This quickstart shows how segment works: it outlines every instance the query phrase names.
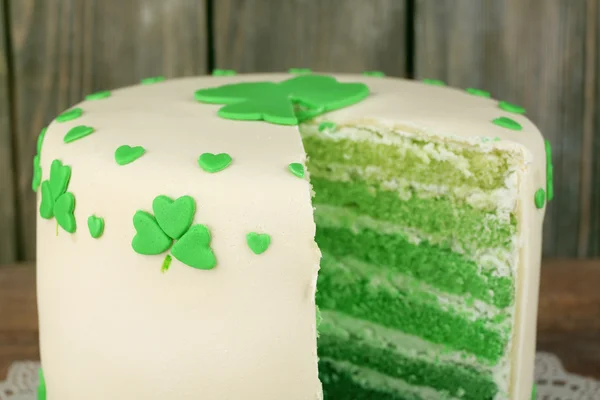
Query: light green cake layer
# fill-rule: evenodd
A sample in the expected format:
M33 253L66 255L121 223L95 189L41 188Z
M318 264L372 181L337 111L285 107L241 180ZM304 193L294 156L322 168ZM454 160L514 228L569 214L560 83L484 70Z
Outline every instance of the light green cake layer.
M509 249L513 245L512 241L517 229L514 215L508 222L499 221L494 214L473 208L465 204L458 204L445 197L421 199L415 196L405 200L401 199L395 192L378 189L363 182L350 182L330 181L311 176L311 183L315 192L314 205L318 208L320 204L325 205L350 208L357 215L367 215L375 219L398 224L404 227L414 228L435 238L437 243L449 247L457 244L468 249L477 248L500 248Z
M492 272L480 271L477 264L460 254L452 252L450 249L430 244L424 241L417 245L409 241L407 237L400 235L388 235L365 229L359 232L353 232L346 229L332 228L324 228L317 226L316 241L322 250L333 256L343 257L349 255L361 261L386 268L394 272L411 276L443 291L459 295L471 295L475 298L500 308L511 306L513 299L513 281L508 277L494 276Z
M502 356L508 341L508 334L493 327L492 321L485 318L474 319L445 310L430 301L426 294L419 296L416 292L397 290L391 292L388 287L383 288L373 285L366 279L355 276L352 272L336 270L327 266L327 261L323 259L318 281L317 304L321 310L335 310L356 318L368 320L384 326L422 337L434 343L444 344L448 349L463 350L486 360L490 364L496 363Z
M306 151L310 156L308 167L312 174L316 176L327 170L328 165L333 164L351 167L360 166L377 166L381 179L385 180L392 179L400 174L406 179L432 185L472 186L488 190L504 187L507 174L516 164L514 157L508 153L497 150L483 151L453 143L437 144L427 140L414 138L405 138L399 143L392 145L361 140L357 141L351 139L303 134L303 141Z

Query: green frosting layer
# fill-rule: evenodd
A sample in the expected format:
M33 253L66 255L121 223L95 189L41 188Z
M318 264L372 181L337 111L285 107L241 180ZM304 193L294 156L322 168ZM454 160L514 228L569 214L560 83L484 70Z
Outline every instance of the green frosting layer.
M356 365L363 366L393 377L399 378L415 386L428 386L441 391L445 391L464 400L471 400L492 399L498 390L491 376L483 374L472 367L458 364L444 364L413 358L409 358L388 348L375 346L357 337L349 337L345 338L330 334L327 328L327 323L323 322L318 343L319 357L348 361ZM460 397L460 392L465 393Z
M413 277L441 290L452 294L461 295L471 294L475 298L500 308L511 306L513 299L513 283L510 278L494 276L491 271L479 271L478 265L464 256L449 249L430 244L426 241L422 241L419 245L415 245L402 235L386 235L367 229L354 233L346 229L317 227L316 240L322 250L333 256L351 256L361 261L379 266L386 269ZM325 267L326 258L322 259L322 271Z
M345 207L357 214L366 215L378 220L396 223L402 227L414 228L436 238L435 243L449 248L453 243L458 243L467 248L511 248L511 241L517 230L516 217L511 218L511 223L489 220L491 214L464 204L456 204L447 197L429 198L418 198L415 194L408 200L401 199L396 192L382 190L357 180L353 182L338 182L325 180L311 175L311 183L315 192L314 203L318 210L320 204ZM352 221L348 220L344 225L351 226ZM309 172L314 172L309 168Z
M454 145L451 150L456 156L461 157L468 161L470 171L479 172L468 175L458 169L454 160L437 160L428 156L424 148L433 145L431 141L406 138L406 143L395 146L365 141L355 141L350 139L325 137L313 135L303 137L303 143L307 152L310 156L308 168L312 176L330 176L329 165L333 164L350 167L363 166L377 166L379 170L378 176L380 180L389 180L397 178L401 172L403 178L427 185L466 186L478 187L485 190L490 190L505 187L505 179L511 165L516 163L509 153L495 150L485 153L470 148ZM438 148L448 150L448 145L437 144ZM428 161L424 161L424 157L428 157ZM413 148L406 150L409 145Z
M329 269L323 259L317 283L318 290L316 296L317 304L321 310L334 310L356 318L367 320L392 329L419 336L434 343L445 345L449 349L468 351L490 364L496 364L504 353L509 335L492 328L489 320L481 318L475 320L444 310L439 306L423 301L411 291L390 290L386 287L378 287L367 279L355 276L350 272Z

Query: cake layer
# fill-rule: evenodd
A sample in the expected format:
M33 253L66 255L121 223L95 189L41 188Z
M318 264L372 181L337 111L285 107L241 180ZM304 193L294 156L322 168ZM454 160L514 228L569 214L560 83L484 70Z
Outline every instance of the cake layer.
M348 271L335 270L322 263L318 281L317 303L321 310L335 310L356 318L368 320L387 327L422 337L434 343L444 344L448 349L463 350L485 359L490 364L494 364L503 356L508 340L507 333L494 327L491 321L485 318L472 319L467 316L445 310L435 303L426 295L408 290L404 291L399 289L390 290L390 286L385 284L377 285Z
M408 382L379 373L370 369L356 366L348 362L324 358L319 361L319 376L322 382L324 391L326 395L325 400L335 400L339 399L358 400L454 400L457 399L430 388L414 386Z
M440 391L445 391L464 400L471 400L492 399L497 392L497 388L490 373L480 373L471 367L459 364L438 363L434 360L429 361L408 357L385 347L380 347L376 344L355 336L347 337L342 337L329 333L324 323L319 331L321 332L318 343L319 357L346 361L358 366L365 367L391 377L398 378L417 386L428 386Z
M366 215L378 220L399 224L404 227L414 228L435 238L436 242L449 246L457 245L467 249L498 248L511 249L516 231L516 217L512 217L507 221L500 221L495 214L475 209L469 205L457 203L446 197L430 198L421 198L414 196L403 200L396 192L383 190L358 180L352 182L330 181L311 175L311 183L315 192L314 202L317 209L320 204L351 208L358 214Z
M373 138L377 137L378 132L372 131L373 137L369 140L354 140L342 137L343 131L338 135L329 136L303 133L303 142L307 152L314 161L309 166L317 173L332 164L350 167L363 166L377 166L378 177L385 180L395 179L401 171L402 178L433 185L473 186L488 190L504 188L507 175L516 168L517 161L514 155L497 149L482 151L470 146L450 142L442 143L420 138L395 135L395 143L373 142ZM368 130L366 127L352 127L356 129Z
M317 226L316 240L322 250L334 256L343 256L350 255L359 260L386 268L392 271L408 275L427 283L439 289L453 294L464 295L469 294L476 298L500 308L511 306L513 299L513 283L510 277L495 276L492 272L481 270L476 263L450 249L431 244L424 241L418 244L412 243L406 236L383 234L366 228L356 233L346 229L321 227Z

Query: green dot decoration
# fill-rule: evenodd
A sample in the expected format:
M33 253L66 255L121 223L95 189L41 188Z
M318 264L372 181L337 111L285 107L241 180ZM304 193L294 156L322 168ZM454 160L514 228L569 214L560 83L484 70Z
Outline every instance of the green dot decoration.
M250 249L254 254L259 255L263 253L267 250L271 243L271 239L270 235L263 233L249 232L246 237L247 244Z
M72 109L64 112L56 117L56 121L60 123L61 123L73 120L82 116L83 112L84 111L80 108L74 108Z
M218 110L218 116L227 119L261 121L283 125L297 125L300 120L311 118L321 114L357 103L369 95L369 88L362 83L338 83L335 78L328 76L311 74L297 76L281 82L244 82L197 90L194 95L196 100L204 103L225 105ZM302 116L297 115L297 105L302 105L301 110Z
M470 94L477 96L486 98L490 98L491 96L490 92L484 90L473 88L467 88L466 91Z
M229 166L232 162L232 158L229 154L225 153L216 154L210 153L204 153L198 157L198 165L205 171L211 173L215 173L223 170Z
M93 215L89 217L88 218L87 223L89 232L92 238L96 239L101 237L104 231L104 220L103 218Z
M547 201L551 201L554 197L553 178L552 150L551 143L547 140L545 140L546 164L546 183Z
M111 91L107 90L103 91L100 91L86 95L85 99L89 101L105 99L111 96Z
M294 175L299 178L303 178L305 174L305 170L303 165L300 163L290 163L288 166L289 171Z
M518 114L525 114L526 110L522 107L505 101L500 101L498 104L499 108L500 108L505 111Z
M212 75L215 76L234 76L237 74L235 70L229 69L215 69L212 71Z
M122 145L116 149L114 155L116 163L121 166L129 164L133 162L141 157L145 154L146 150L141 146L137 146L133 147L128 145Z
M337 127L337 126L334 122L330 121L324 121L319 124L318 129L319 132L328 131L334 131Z
M387 75L384 73L385 72L372 70L373 71L365 71L362 73L364 76L373 77L384 77Z
M491 122L498 126L509 129L518 131L522 130L522 126L517 122L507 117L500 117L495 119Z
M64 137L64 143L70 143L92 134L95 131L93 127L83 125L79 125L70 129Z
M296 75L312 74L312 70L308 68L290 68L288 71L288 73Z
M149 85L158 83L166 81L164 76L156 76L154 77L150 77L144 78L139 82L143 85Z
M545 189L540 188L535 192L534 197L534 201L536 208L540 209L544 207L545 202L546 198L546 194L544 190Z
M444 81L435 79L423 79L422 82L429 85L436 86L446 86L446 84Z

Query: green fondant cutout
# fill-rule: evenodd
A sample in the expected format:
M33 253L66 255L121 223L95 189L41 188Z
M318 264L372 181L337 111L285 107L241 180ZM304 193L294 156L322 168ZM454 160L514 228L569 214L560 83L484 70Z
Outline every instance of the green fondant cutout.
M156 197L153 202L152 207L156 221L161 229L165 233L173 239L179 239L188 229L191 226L195 212L195 202L193 198L189 196L182 196L175 200L163 195Z
M311 74L312 72L312 70L308 68L290 68L288 71L290 74L301 75Z
M42 148L43 143L47 129L46 127L42 129L38 137L37 142L37 151L38 155L40 155Z
M517 122L509 118L505 117L500 117L493 120L492 123L501 127L513 130L517 130L518 131L522 130L522 126Z
M532 390L531 400L536 400L537 398L537 386L534 382Z
M172 249L173 256L181 262L193 268L207 270L216 267L216 259L210 245L211 236L207 227L203 225L198 224L192 226L174 245Z
M321 122L318 127L319 132L322 132L326 130L329 131L334 131L336 128L337 127L335 123L331 121L323 121L325 122Z
M506 111L518 114L525 114L526 110L522 107L505 101L500 101L498 105L502 109Z
M83 125L79 125L70 129L64 137L64 143L70 143L74 141L94 133L94 129L95 128Z
M158 76L154 77L150 77L142 79L140 82L142 85L146 85L153 84L165 81L165 77L163 76Z
M553 171L552 156L552 152L551 143L547 140L545 140L546 162L546 183L547 201L551 201L554 197L553 182Z
M165 273L166 272L167 272L171 264L172 260L172 258L170 254L166 254L165 258L161 267L161 272Z
M72 109L64 112L56 117L56 121L61 123L65 122L78 118L83 114L83 110L80 108L74 108Z
M289 171L294 175L300 178L304 178L305 171L304 166L300 163L290 163L288 166Z
M218 111L218 115L224 118L238 120L260 120L283 125L296 125L300 120L295 112L294 104L299 104L305 109L309 109L312 117L320 114L354 104L368 96L369 92L368 87L361 83L339 83L332 77L320 75L301 75L279 83L269 82L246 82L199 90L195 92L195 99L201 102L225 105Z
M84 98L89 101L95 100L98 100L107 98L111 96L111 91L107 90L103 91L101 91L89 94Z
M54 213L56 220L61 227L66 231L73 234L76 230L76 223L74 215L75 199L72 193L68 192L63 194L55 200L54 209Z
M45 378L43 372L44 371L40 368L38 372L39 380L37 388L37 399L35 400L46 400L47 396L46 391L46 387Z
M56 159L51 164L49 181L50 187L50 191L52 195L53 200L56 201L60 196L66 192L70 180L71 174L71 167L63 165L61 161Z
M236 75L236 71L231 69L214 69L212 73L213 76L234 76Z
M139 158L145 154L145 150L142 146L138 146L132 147L128 145L122 145L116 149L114 156L117 163L122 166L131 163Z
M386 76L384 72L380 71L365 71L364 70L363 75L371 77L384 77Z
M199 166L204 170L208 172L213 173L221 171L228 167L231 163L232 159L230 155L226 153L215 154L211 153L204 153L199 157L198 162Z
M246 238L248 247L256 254L259 255L265 252L268 248L270 244L271 240L270 235L266 234L261 234L254 232L252 232L247 234Z
M474 88L467 88L466 91L470 94L481 97L490 98L491 96L490 92L487 91Z
M54 200L51 189L50 183L47 179L41 183L41 195L40 214L41 218L50 219L54 217Z
M438 86L446 86L446 83L443 81L435 79L423 79L422 82L429 85Z
M32 190L36 193L40 185L42 176L42 172L40 164L40 160L39 155L35 155L33 159L33 173L32 186Z
M148 255L157 255L169 249L172 243L172 239L163 232L154 217L150 214L144 211L137 211L133 218L133 223L136 233L132 241L132 247L137 254Z
M535 193L534 197L534 201L536 208L540 209L544 207L546 196L544 189L540 188Z
M87 222L89 231L91 236L96 239L102 236L102 235L104 231L104 219L100 217L95 217L97 216L93 215L89 217L88 218Z

